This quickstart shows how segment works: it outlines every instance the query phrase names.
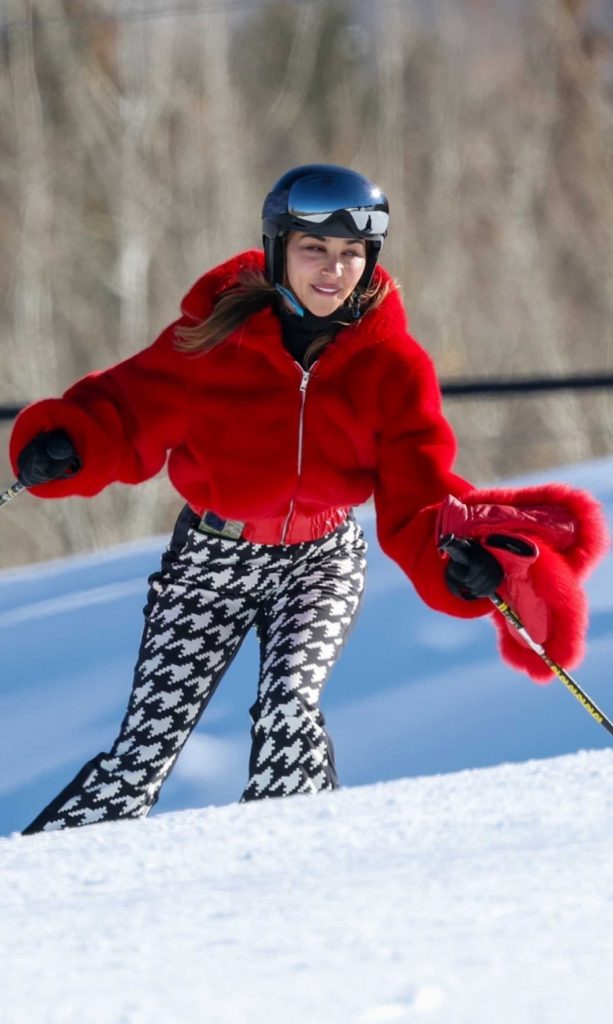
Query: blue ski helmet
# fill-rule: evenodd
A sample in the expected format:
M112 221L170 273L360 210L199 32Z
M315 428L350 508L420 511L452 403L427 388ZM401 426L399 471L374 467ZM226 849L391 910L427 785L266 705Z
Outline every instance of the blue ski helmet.
M262 212L262 226L267 275L274 284L282 284L284 277L284 235L293 230L333 237L364 239L367 243L366 266L358 284L358 288L368 288L389 226L389 208L386 196L373 182L357 172L340 166L323 164L308 164L289 170L278 180L266 197Z

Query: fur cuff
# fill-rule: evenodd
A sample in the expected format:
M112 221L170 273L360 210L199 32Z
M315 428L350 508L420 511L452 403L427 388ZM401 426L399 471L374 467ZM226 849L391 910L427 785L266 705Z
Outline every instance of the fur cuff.
M493 488L472 491L462 497L462 502L472 511L477 512L476 506L511 506L518 521L519 532L533 536L537 543L542 542L564 553L564 557L572 571L581 578L585 578L610 548L610 539L602 505L588 492L559 483L553 483L523 488ZM487 532L497 532L486 525Z
M602 507L589 493L561 484L547 484L519 489L497 488L470 491L459 499L450 497L442 504L438 517L437 532L439 539L446 534L476 539L488 546L488 537L498 534L521 537L535 544L538 555L516 571L505 565L505 579L499 590L501 595L517 613L534 640L543 644L549 656L567 669L578 664L584 655L588 621L587 599L580 584L609 549L610 540ZM525 671L537 682L551 681L552 674L542 659L524 644L519 635L498 613L494 613L501 654L508 663Z

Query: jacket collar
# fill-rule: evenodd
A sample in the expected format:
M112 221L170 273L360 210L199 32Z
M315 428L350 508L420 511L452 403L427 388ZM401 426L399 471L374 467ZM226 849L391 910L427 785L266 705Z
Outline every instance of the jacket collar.
M376 309L367 313L354 325L340 329L333 344L326 352L326 360L343 361L365 347L382 344L402 347L406 345L408 328L406 314L401 300L399 286L384 268L377 264L374 280L388 283L390 287L388 294ZM199 323L210 315L219 296L225 291L238 284L241 273L246 270L264 270L264 250L252 249L238 254L209 271L197 281L185 297L182 304L182 314ZM282 347L280 321L272 309L266 309L249 317L248 329L241 332L241 345L262 347L262 339L274 337Z

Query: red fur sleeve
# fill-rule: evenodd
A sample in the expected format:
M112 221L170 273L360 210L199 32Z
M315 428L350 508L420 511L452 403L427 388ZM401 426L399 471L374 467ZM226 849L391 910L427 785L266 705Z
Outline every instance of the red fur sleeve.
M583 658L588 624L588 605L582 582L608 550L610 541L602 506L587 492L556 483L518 489L496 488L469 491L461 500L450 497L440 506L436 531L438 538L450 533L458 537L475 538L488 547L488 538L496 533L525 537L534 547L538 555L522 563L522 559L506 559L499 551L492 550L505 567L505 579L499 589L502 596L518 614L534 640L544 645L550 657L566 668L574 667ZM553 677L543 660L521 641L517 632L496 612L492 618L498 631L501 654L511 665L526 671L535 681L548 682Z

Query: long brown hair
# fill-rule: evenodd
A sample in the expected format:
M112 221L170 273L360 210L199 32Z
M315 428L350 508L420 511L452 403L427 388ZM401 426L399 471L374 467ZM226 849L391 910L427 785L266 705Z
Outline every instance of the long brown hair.
M238 276L238 285L221 294L211 314L202 322L193 326L182 326L175 329L174 347L179 351L199 355L206 353L222 342L252 315L272 306L279 297L275 287L261 270L245 270ZM390 290L387 282L379 281L361 294L358 304L361 314L378 307ZM306 351L304 362L306 367L332 340L333 335L327 334L315 339Z

